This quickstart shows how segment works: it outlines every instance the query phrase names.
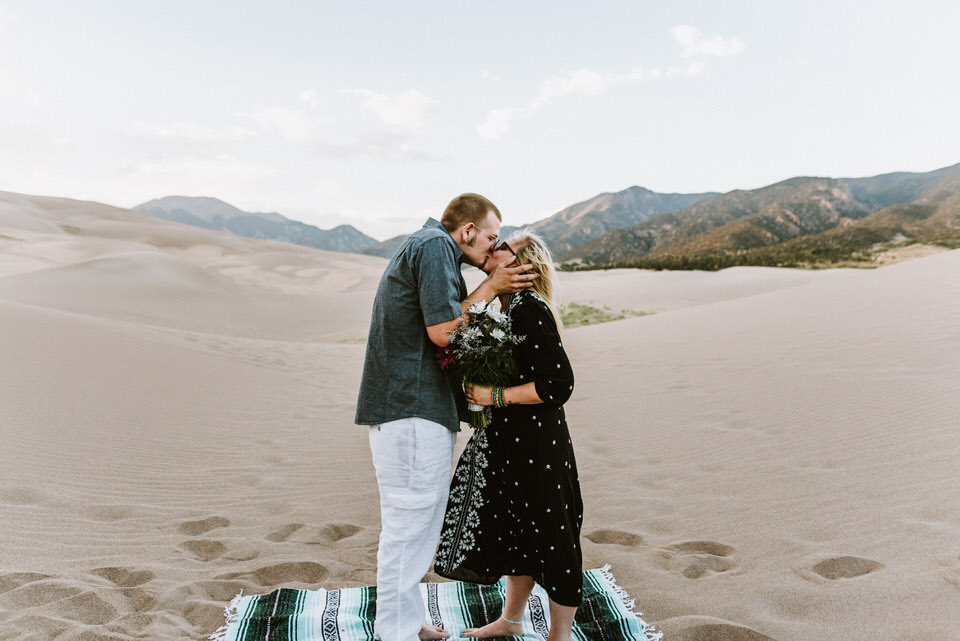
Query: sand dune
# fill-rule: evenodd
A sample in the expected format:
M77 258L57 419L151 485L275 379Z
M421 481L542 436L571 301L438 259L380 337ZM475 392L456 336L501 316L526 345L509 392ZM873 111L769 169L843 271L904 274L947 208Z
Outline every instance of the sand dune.
M351 425L364 345L372 295L385 260L228 236L91 203L0 193L0 459L0 639L202 638L221 625L223 605L239 591L265 592L277 587L357 586L374 583L379 504L364 429ZM565 341L577 374L577 390L567 407L586 504L583 542L586 566L607 564L668 640L960 639L960 515L958 504L960 389L960 252L949 252L875 270L813 272L744 268L715 273L593 272L561 275L568 300L658 312L650 316L567 331Z

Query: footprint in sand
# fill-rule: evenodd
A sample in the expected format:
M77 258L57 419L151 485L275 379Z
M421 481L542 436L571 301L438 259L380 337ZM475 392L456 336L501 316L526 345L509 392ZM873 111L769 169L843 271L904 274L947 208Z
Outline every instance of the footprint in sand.
M832 580L857 577L877 571L885 567L882 563L867 559L851 556L842 556L824 560L814 565L811 569L824 578Z
M734 569L739 565L731 558L736 554L735 548L718 542L705 540L696 540L676 543L664 548L668 556L667 561L667 569L678 572L687 578L694 579L706 578L713 575L728 572Z
M290 523L282 526L264 538L272 542L292 542L308 544L324 544L333 543L352 536L360 532L362 528L353 524L346 523L334 524L328 524L324 526L310 526L300 523Z
M954 587L960 590L960 556L953 557L951 556L941 560L941 564L947 568L943 574L944 579Z
M208 562L214 560L223 556L227 549L225 545L219 541L213 540L189 540L180 544L180 548L184 549L196 559L204 562Z
M0 504L17 505L33 505L42 503L48 498L45 494L38 490L30 487L11 487L0 490Z
M664 638L674 641L776 641L773 637L767 636L756 630L739 624L711 617L699 616L682 616L668 619L658 622L657 627L664 634Z
M140 587L154 579L156 575L152 571L118 567L105 567L92 570L91 574L105 579L118 588L120 593L129 600L130 608L134 613L143 613L155 608L158 599L153 592L142 587Z
M824 557L820 556L809 561L797 569L798 573L805 579L820 583L825 579L830 581L857 578L883 569L885 565L879 562L861 557L847 556Z
M223 623L223 612L224 604L230 602L232 598L242 591L246 593L261 591L255 586L245 582L209 580L179 586L165 593L156 609L179 613L196 629L213 630Z
M45 574L24 572L12 573L0 574L0 594L1 594L26 584L53 578L53 576Z
M20 585L4 592L0 597L0 610L22 612L32 609L38 610L32 615L45 619L51 617L91 625L101 625L111 621L118 616L118 610L110 603L94 592L53 578L45 578Z
M589 540L597 544L610 544L636 548L642 547L646 544L644 540L640 535L625 531L613 529L598 529L583 535Z
M262 586L277 586L296 582L308 584L319 584L328 574L328 569L319 563L304 561L299 562L288 562L265 566L250 572L240 573L231 573L220 575L214 578L227 580L242 579L252 580Z
M120 587L134 587L142 585L154 579L156 575L152 572L147 570L141 570L119 567L105 567L92 570L91 574L104 578Z
M178 529L181 533L192 536L197 536L208 532L216 528L227 527L230 525L230 521L224 517L214 516L202 520L186 521L180 524Z

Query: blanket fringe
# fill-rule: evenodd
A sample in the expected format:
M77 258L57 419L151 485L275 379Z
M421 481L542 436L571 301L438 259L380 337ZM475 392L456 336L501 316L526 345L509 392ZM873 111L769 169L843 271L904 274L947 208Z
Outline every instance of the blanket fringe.
M635 606L635 599L631 598L625 589L618 585L612 573L610 564L606 564L599 570L607 581L626 609L637 618L641 627L641 631L644 635L646 641L662 641L663 637L663 633L659 631L653 626L645 622L642 618L642 612L634 610Z
M229 626L239 618L239 604L243 594L242 589L230 602L226 607L224 612L225 624L216 630L213 634L208 637L209 641L225 641Z

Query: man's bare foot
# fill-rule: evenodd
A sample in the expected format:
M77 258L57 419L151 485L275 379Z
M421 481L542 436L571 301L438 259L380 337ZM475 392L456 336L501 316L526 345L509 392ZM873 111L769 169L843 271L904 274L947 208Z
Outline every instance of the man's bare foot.
M523 636L523 625L510 623L501 617L495 621L487 625L480 628L470 628L464 629L461 635L465 637L486 638L509 636Z
M450 637L450 633L436 626L428 625L423 625L418 635L419 639L422 641L437 641L441 639L445 639Z

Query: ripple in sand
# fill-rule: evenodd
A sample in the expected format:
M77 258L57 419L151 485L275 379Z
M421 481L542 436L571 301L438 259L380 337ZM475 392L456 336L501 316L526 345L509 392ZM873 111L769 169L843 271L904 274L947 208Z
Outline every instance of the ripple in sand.
M200 535L217 528L226 527L230 526L230 521L224 517L214 516L202 520L186 521L180 524L178 529L181 533L192 536Z

